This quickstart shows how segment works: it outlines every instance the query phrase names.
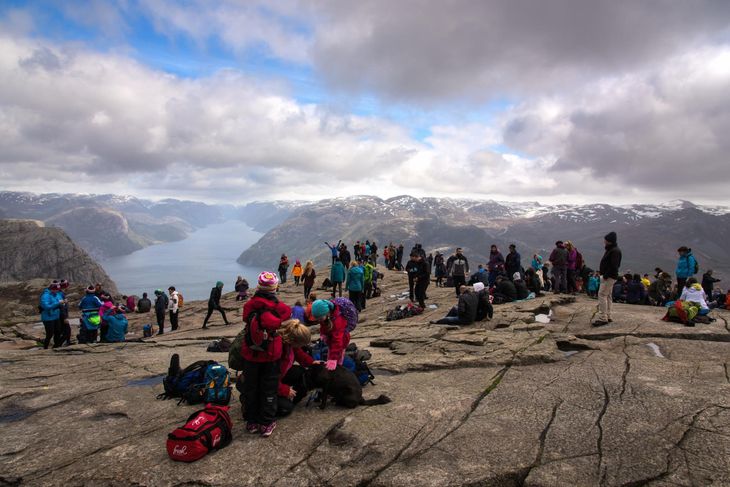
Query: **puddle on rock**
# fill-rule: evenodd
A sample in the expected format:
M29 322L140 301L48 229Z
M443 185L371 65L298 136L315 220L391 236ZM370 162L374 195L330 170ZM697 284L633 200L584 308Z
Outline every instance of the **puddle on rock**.
M162 374L160 375L150 376L138 379L129 380L126 385L128 387L137 387L154 386L162 384L162 380L167 374Z
M32 415L35 411L17 407L13 407L11 406L0 411L0 423L9 423L13 422L20 421Z

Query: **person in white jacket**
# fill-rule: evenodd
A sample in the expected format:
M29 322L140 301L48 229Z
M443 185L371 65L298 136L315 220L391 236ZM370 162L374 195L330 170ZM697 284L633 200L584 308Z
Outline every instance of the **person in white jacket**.
M178 326L178 293L174 286L169 286L168 290L170 297L168 305L171 327L172 331L177 330Z
M706 301L707 297L704 290L694 277L687 278L686 284L681 293L680 300L699 303L700 307L700 314L704 315L710 312L709 307Z

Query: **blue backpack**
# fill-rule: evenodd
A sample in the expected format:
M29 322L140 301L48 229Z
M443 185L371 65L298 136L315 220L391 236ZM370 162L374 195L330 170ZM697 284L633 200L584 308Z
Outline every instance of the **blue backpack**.
M206 369L205 377L204 402L225 405L229 403L231 395L231 389L228 369L224 366L217 363L209 365Z
M156 398L161 399L180 398L178 404L185 402L192 404L207 402L226 405L230 401L231 391L228 372L226 368L214 361L196 361L184 369L180 369L179 354L173 354L167 376L163 380L164 392Z

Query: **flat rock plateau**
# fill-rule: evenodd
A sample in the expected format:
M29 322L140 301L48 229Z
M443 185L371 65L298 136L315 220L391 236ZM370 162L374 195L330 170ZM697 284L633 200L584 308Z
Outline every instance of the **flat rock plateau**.
M202 358L227 362L227 354L205 352L212 339L235 336L242 328L239 304L229 292L223 300L233 324L225 327L216 313L208 330L201 329L207 302L187 302L181 313L179 331L141 341L141 325L154 322L153 315L130 314L131 340L123 344L76 345L55 350L27 349L42 332L34 315L5 321L0 338L0 420L4 440L0 445L0 485L237 486L241 485L322 486L470 485L535 486L730 485L730 313L713 310L714 323L689 327L661 321L664 309L616 304L612 323L599 329L590 326L597 302L584 296L550 296L496 307L494 319L459 328L428 324L429 320L443 316L455 301L453 289L429 287L429 303L439 305L420 316L386 323L385 311L407 301L397 299L408 288L404 274L386 271L382 297L369 301L352 341L371 351L376 385L363 388L366 397L388 394L393 403L350 410L331 405L324 411L300 404L268 440L245 433L236 391L231 406L234 439L231 445L192 464L172 463L165 452L166 434L184 421L196 407L155 400L172 353L180 354L183 365ZM301 296L301 289L287 282L280 295L290 305ZM550 314L549 324L540 315Z

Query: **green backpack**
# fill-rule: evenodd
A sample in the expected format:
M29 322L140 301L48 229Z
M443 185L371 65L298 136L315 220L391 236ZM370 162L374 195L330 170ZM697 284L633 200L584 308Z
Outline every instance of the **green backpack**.
M700 307L698 303L690 302L688 301L676 300L673 305L669 307L666 314L663 319L664 321L668 321L680 323L687 325L693 323L695 318L699 314Z
M229 351L229 355L228 360L229 368L240 371L244 370L244 360L241 354L242 345L243 345L245 338L246 331L244 326L244 329L237 335L232 344Z

